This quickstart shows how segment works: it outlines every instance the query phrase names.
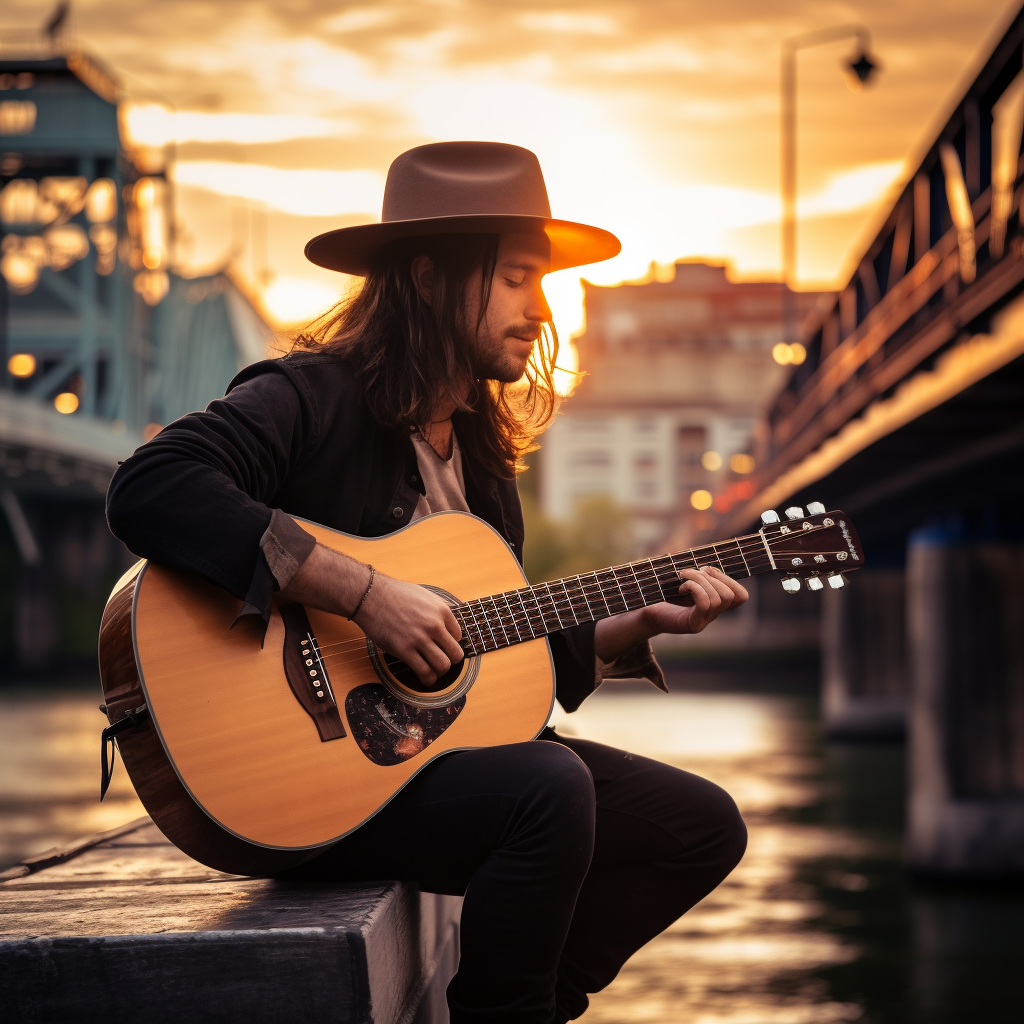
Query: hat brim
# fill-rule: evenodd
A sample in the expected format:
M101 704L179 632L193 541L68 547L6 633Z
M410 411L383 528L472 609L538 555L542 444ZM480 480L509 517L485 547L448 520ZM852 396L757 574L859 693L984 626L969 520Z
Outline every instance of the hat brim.
M533 233L546 235L550 243L552 271L599 262L616 256L621 250L621 242L611 232L577 222L521 215L476 215L469 216L429 218L352 226L333 230L314 237L305 245L304 254L311 262L328 269L356 276L364 276L370 271L380 250L388 244L401 239L439 234L480 233Z

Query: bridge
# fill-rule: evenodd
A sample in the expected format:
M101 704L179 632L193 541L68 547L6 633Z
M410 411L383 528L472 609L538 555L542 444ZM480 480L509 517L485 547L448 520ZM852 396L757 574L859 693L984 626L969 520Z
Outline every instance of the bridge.
M802 340L808 354L771 407L752 499L731 507L714 529L720 534L750 528L762 510L819 500L848 512L860 530L870 564L843 591L825 596L823 701L827 722L834 734L872 736L910 726L910 858L922 870L943 873L988 873L1024 869L1024 534L1020 513L1024 491L1024 232L1021 225L1024 19L1019 13L920 159L841 291L804 322Z
M227 382L242 366L264 357L275 336L238 283L226 271L188 279L173 272L173 201L166 151L136 147L120 132L118 110L126 95L116 77L91 54L34 39L0 39L0 489L0 511L8 529L0 532L0 590L9 597L0 604L0 671L8 675L82 669L94 665L96 632L105 595L129 556L106 530L102 500L115 466L163 425L221 395Z

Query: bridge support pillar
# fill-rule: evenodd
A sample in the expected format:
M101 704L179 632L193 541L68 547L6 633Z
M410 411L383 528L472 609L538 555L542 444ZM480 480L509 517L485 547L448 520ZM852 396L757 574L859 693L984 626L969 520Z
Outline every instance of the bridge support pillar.
M908 557L908 628L913 690L910 724L908 855L911 866L927 873L965 876L1024 871L1024 546L1001 544L958 544L938 534L922 533L912 537Z
M865 568L852 575L846 589L822 593L822 709L826 733L834 738L855 739L897 738L903 736L908 675L905 656L904 595L904 571L898 568L873 569Z

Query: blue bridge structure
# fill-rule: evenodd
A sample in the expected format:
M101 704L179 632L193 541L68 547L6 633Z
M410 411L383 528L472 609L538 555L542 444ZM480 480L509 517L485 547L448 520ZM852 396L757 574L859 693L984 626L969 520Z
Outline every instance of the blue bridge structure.
M163 425L221 395L229 379L242 367L265 356L275 336L238 283L226 271L188 279L173 270L174 222L168 150L134 145L120 127L125 91L114 75L90 54L55 42L0 37L0 521L0 656L0 675L15 676L92 668L99 616L108 587L120 574L128 555L106 530L102 501L115 466Z

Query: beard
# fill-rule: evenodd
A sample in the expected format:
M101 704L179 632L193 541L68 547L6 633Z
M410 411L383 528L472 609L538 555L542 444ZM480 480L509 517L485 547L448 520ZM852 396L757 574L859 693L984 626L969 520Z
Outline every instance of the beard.
M510 339L516 346L520 340L528 338L535 340L540 335L536 324L524 324L511 325L499 338L477 336L473 349L474 370L478 378L511 384L520 380L525 373L529 356L522 356L515 352L509 344Z

